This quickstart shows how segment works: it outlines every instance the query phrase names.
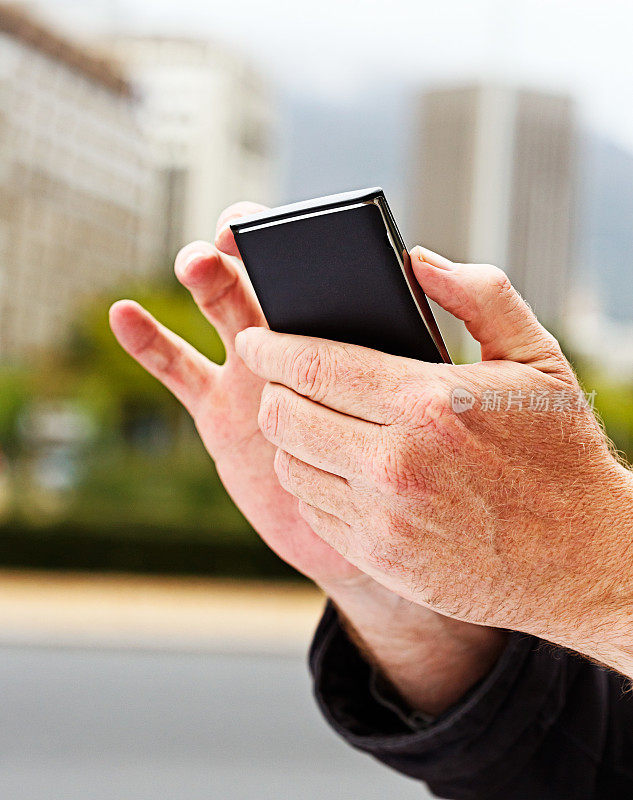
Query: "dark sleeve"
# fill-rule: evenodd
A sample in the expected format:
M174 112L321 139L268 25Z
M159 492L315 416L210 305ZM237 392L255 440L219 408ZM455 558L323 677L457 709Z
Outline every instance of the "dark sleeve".
M391 702L383 702L373 689L375 674L345 633L332 606L328 605L315 636L309 657L317 702L328 723L350 744L403 773L426 782L435 795L453 800L606 800L633 797L633 699L627 682L620 676L567 651L527 635L512 633L507 646L491 673L457 704L432 722L409 718Z

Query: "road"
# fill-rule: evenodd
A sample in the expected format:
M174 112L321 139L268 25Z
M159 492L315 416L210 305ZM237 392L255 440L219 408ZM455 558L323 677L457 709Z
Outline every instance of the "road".
M322 722L311 699L309 680L303 658L294 655L228 654L166 650L12 645L0 645L0 685L3 689L0 734L0 797L15 800L391 800L419 800L430 797L421 785L403 778L346 747Z

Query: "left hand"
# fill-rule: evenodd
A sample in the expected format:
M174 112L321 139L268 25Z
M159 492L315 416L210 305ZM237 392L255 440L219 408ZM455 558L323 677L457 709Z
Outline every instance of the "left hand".
M628 589L617 581L633 518L633 492L630 473L616 461L591 410L578 400L581 390L555 339L541 326L500 269L491 266L457 265L418 247L412 253L412 265L425 293L462 320L482 346L482 363L462 366L423 363L345 344L275 333L263 328L249 328L236 336L236 351L255 374L268 381L262 395L258 422L265 437L278 448L274 465L282 487L300 499L300 512L314 531L352 563L401 596L461 620L525 631L573 648L627 671L633 670L620 651L614 627L629 608ZM476 399L473 407L458 414L451 406L451 392L461 386ZM485 410L481 402L486 391L504 399L499 410ZM550 410L528 410L529 402L548 396Z

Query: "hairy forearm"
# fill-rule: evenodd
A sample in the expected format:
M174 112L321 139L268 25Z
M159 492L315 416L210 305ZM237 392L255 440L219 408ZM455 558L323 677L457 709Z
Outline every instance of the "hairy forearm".
M546 602L549 592L542 591L543 603L535 608L531 618L521 621L517 629L571 649L633 679L633 563L631 558L633 537L633 474L617 466L614 476L605 475L602 490L586 507L569 535L576 537L576 559L582 563L582 569L572 569L569 563L561 563L558 575L550 573L549 593L555 597L566 584L568 601L565 605ZM402 599L373 582L345 585L328 592L350 637L368 660L380 670L412 708L433 715L442 713L490 671L504 647L508 634L500 628L479 626L454 620Z
M568 596L575 600L558 609L538 635L577 652L626 676L633 679L633 474L629 469L617 464L610 473L604 473L597 493L592 494L593 502L585 506L574 531L570 526L570 535L575 535L578 542L574 559L563 565L564 571L561 581L568 584Z
M505 631L463 623L438 614L428 609L401 599L376 584L369 588L354 584L330 590L329 594L350 637L368 661L376 666L412 709L432 715L440 714L460 699L472 686L489 672L503 649L507 636Z

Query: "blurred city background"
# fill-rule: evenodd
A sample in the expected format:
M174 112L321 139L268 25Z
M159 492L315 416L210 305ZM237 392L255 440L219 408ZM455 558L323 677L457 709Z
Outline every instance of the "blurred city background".
M315 717L300 659L322 600L262 544L226 495L188 417L173 398L119 349L107 326L107 308L117 297L133 297L213 359L222 360L222 345L172 275L173 256L187 240L212 238L220 209L242 198L273 205L370 185L383 185L409 244L421 243L458 260L502 265L545 324L558 335L619 449L633 457L633 57L630 50L633 9L615 0L472 0L371 2L324 0L320 3L112 0L45 0L0 6L0 566L0 669L11 691L2 749L15 755L3 789L11 798L95 797L420 797L418 788L339 748ZM249 725L246 702L259 718L247 744L258 767L250 778L232 747L240 725ZM475 360L477 352L460 326L439 314L455 360ZM41 720L67 712L68 747ZM129 710L155 701L156 693L173 697L160 716ZM103 739L82 739L84 731L105 716ZM99 759L116 771L120 782L93 789L108 774ZM183 690L190 681L204 683L206 692ZM86 704L67 704L76 687ZM242 703L232 716L221 703ZM172 725L173 737L155 731Z

